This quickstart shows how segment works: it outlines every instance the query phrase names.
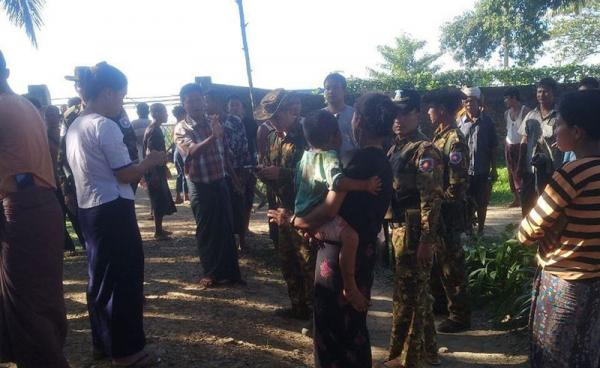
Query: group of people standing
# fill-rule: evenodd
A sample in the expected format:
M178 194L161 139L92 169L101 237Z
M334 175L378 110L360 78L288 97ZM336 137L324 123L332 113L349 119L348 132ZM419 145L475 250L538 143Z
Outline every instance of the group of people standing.
M303 331L313 337L315 367L372 367L367 317L381 228L389 226L395 263L395 284L389 358L385 367L419 367L425 363L439 365L436 332L455 333L470 328L462 234L471 232L475 212L481 234L492 182L497 178L495 125L485 111L480 88L440 89L421 96L414 90L398 90L393 99L379 92L360 95L353 107L346 105L346 79L336 72L324 79L326 107L301 118L301 96L281 88L267 93L250 117L239 97L225 96L194 83L183 86L175 116L173 160L179 173L175 202L167 186L167 148L161 126L167 119L167 109L161 104L138 108L140 119L130 123L122 107L128 80L120 70L106 63L77 69L72 79L81 98L64 114L66 131L63 139L57 138L56 110L45 109L46 124L30 102L12 92L7 82L9 71L0 53L0 123L5 134L0 135L0 195L2 199L0 275L0 361L13 361L24 367L69 367L62 350L67 331L62 281L62 254L65 240L64 215L70 216L87 251L89 279L86 295L91 327L94 359L110 358L115 366L142 367L158 364L160 358L146 347L143 320L144 254L134 206L135 192L143 177L149 193L158 241L170 236L162 227L162 217L176 211L174 204L189 198L196 225L196 237L202 268L199 286L245 285L238 261L239 248L243 250L257 177L266 185L271 239L279 256L292 307L277 311L283 317L310 321ZM520 226L519 239L528 244L540 238L539 262L543 269L536 280L533 322L532 364L537 367L597 366L599 358L597 323L584 323L583 318L599 319L595 242L600 236L595 228L600 130L595 122L600 106L599 90L566 95L556 114L550 95L556 89L544 78L537 87L539 107L527 113L514 89L507 90L507 157L518 157L510 170L521 204L533 207L530 182L541 197ZM432 139L421 133L419 117L423 105L435 130ZM435 309L445 309L449 317L436 327L433 317ZM562 151L569 151L577 160L562 166ZM569 297L557 305L550 302L552 292ZM560 352L561 343L579 346L567 355Z

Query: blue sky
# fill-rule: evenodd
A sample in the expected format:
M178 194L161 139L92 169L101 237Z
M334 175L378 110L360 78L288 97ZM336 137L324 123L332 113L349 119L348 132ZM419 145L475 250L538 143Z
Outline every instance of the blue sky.
M237 6L235 0L172 0L168 1L146 0L48 0L43 12L45 24L38 34L39 49L32 48L23 31L11 25L5 16L0 16L0 46L11 69L11 84L17 92L24 93L28 84L45 84L49 86L53 98L73 96L73 86L63 79L77 65L89 65L104 60L120 68L129 77L129 96L138 97L176 94L181 86L197 76L210 75L215 83L246 85L246 74L242 51ZM417 38L427 40L431 51L437 50L440 25L471 7L475 0L372 0L368 1L340 0L244 0L255 86L266 88L319 88L324 76L331 71L342 71L345 75L367 76L366 67L375 67L382 61L375 46L391 43L398 34L406 32ZM441 60L446 68L456 66L448 56Z

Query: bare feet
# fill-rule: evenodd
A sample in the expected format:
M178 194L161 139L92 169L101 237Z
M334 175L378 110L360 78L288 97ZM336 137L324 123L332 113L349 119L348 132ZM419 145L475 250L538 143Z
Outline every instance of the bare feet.
M176 204L182 204L183 202L183 200L180 194L178 193L177 192L176 198L174 202Z

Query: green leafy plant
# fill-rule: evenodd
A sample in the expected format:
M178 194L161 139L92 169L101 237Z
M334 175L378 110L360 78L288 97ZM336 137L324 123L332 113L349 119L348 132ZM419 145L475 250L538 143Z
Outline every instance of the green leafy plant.
M509 225L503 234L497 238L482 237L470 240L465 247L466 255L466 266L468 274L468 284L473 304L477 307L489 307L495 322L513 326L525 324L530 307L532 281L536 269L535 262L535 249L521 245L518 241L512 238L515 229L513 225Z
M507 167L503 165L498 167L498 176L497 180L493 184L490 201L490 205L497 206L504 206L512 202L513 196L510 186L508 172Z
M460 87L467 85L474 85L482 87L531 85L537 83L541 78L550 77L563 84L576 83L583 77L593 75L600 75L600 65L587 65L569 64L561 66L532 68L533 67L514 67L502 69L464 69L433 73L420 73L415 75L409 80L399 78L391 76L379 76L378 78L364 79L352 77L348 79L348 93L353 97L369 91L382 91L390 93L399 88L414 88L421 91L450 86Z

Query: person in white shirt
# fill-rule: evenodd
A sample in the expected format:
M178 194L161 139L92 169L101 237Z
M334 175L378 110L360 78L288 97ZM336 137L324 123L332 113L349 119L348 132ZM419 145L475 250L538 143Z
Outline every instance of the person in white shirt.
M518 166L521 162L520 157L524 145L522 142L523 137L520 132L521 126L524 118L531 109L521 103L520 94L519 90L513 86L505 90L503 95L505 104L508 109L504 112L504 119L506 123L505 156L511 191L513 195L513 201L508 207L520 207L519 193L521 189L521 171Z
M131 124L135 132L136 138L136 144L138 152L138 157L141 158L143 157L143 145L144 135L146 128L153 122L149 118L150 110L149 105L143 102L136 105L136 111L139 119L132 120Z
M323 109L333 114L337 118L342 140L342 144L339 150L339 155L343 163L343 159L347 152L357 148L357 144L353 136L351 123L354 113L354 109L345 103L347 83L345 77L338 73L332 73L327 75L324 81L324 94L327 106Z
M130 183L136 183L149 169L166 163L166 153L152 151L138 164L133 163L123 139L123 134L117 122L108 117L120 116L127 87L127 79L121 71L103 62L89 69L80 80L86 105L85 109L69 128L66 137L66 155L74 177L80 221L87 247L89 281L87 291L87 302L91 325L92 341L95 358L111 357L115 366L147 366L160 360L155 355L145 350L146 341L143 326L143 304L144 258L141 238L135 213L134 193Z

